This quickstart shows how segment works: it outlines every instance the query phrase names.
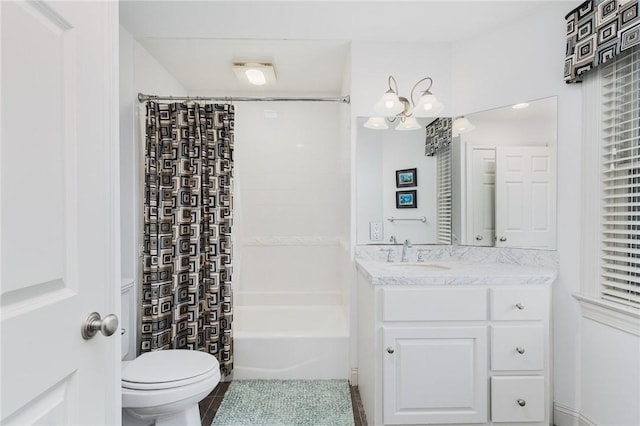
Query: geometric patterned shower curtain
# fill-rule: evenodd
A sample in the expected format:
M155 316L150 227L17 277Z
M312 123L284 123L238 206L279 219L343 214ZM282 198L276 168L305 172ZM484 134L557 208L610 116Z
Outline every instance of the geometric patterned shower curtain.
M167 349L188 349L204 351L216 356L220 364L222 375L229 375L233 369L231 262L232 192L233 166L234 112L233 105L185 103L160 104L149 100L147 104L146 123L144 210L144 246L140 352Z

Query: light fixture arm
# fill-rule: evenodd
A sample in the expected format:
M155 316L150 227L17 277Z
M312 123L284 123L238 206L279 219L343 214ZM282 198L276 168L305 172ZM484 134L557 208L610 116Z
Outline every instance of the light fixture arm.
M399 94L398 87L397 83L395 79L392 75L389 75L388 80L388 85L389 89L388 92L392 92L396 94L397 95ZM391 82L393 82L395 87L395 91L392 87Z
M430 77L427 77L423 78L417 82L416 82L411 91L411 100L412 106L416 107L415 106L416 104L414 98L414 93L419 84L425 81L429 80L429 85L426 90L423 91L422 94L430 93L430 90L433 84L433 79Z
M394 75L389 75L387 81L388 89L385 93L373 107L378 116L369 118L364 126L371 129L388 129L387 122L391 123L397 120L401 123L396 128L396 130L416 130L421 128L420 124L416 121L416 118L427 117L435 117L445 108L430 91L434 80L430 77L423 78L417 81L411 89L409 98L399 95L398 85ZM421 91L418 102L415 101L415 93L420 85L424 83L428 84L426 90Z

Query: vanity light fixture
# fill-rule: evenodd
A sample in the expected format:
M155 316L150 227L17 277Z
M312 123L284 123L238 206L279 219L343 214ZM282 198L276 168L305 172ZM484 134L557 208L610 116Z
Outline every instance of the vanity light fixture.
M238 79L242 82L247 82L253 85L261 86L262 85L275 83L276 79L275 69L272 62L254 61L252 62L248 61L246 62L233 62L233 69Z
M399 95L397 83L394 77L391 74L388 78L388 90L374 106L374 110L378 116L369 118L364 127L372 129L388 129L387 121L392 122L399 118L400 122L395 129L403 131L406 130L415 130L423 128L416 122L416 117L437 117L440 112L444 109L444 106L430 91L433 82L432 78L428 77L422 78L415 84L411 90L409 99ZM428 80L428 87L423 91L417 103L415 102L414 95L417 88L420 84Z
M389 127L384 117L371 117L364 123L364 127L371 129L377 130L380 129L388 129Z
M452 128L452 133L454 137L460 134L466 133L475 129L475 127L465 116L460 116L453 121Z
M417 121L415 117L411 116L409 117L402 117L400 118L401 122L396 126L395 130L402 131L414 130L418 130L422 128L422 127Z

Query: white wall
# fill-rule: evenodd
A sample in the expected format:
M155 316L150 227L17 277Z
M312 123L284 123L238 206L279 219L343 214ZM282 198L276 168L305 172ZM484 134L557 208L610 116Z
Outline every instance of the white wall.
M564 16L575 4L550 2L543 11L505 27L469 40L454 44L452 57L453 83L452 96L456 114L478 111L538 98L558 95L558 251L560 263L559 275L553 289L554 371L554 399L557 411L556 424L560 426L571 424L581 416L597 424L617 426L640 424L638 409L640 375L637 366L638 338L612 328L602 326L582 318L577 303L571 295L579 289L580 263L580 191L581 121L581 85L568 85L563 82L565 24ZM606 360L606 373L598 362Z
M388 75L393 75L397 82L399 91L401 96L409 97L413 85L420 79L424 77L430 77L434 80L431 91L445 106L442 116L451 116L451 52L450 45L446 43L379 43L359 41L353 41L351 53L351 117L365 117L373 115L373 106L388 89L387 82ZM422 83L418 88L423 90L427 87ZM360 129L354 129L356 133Z
M236 104L235 142L235 204L236 219L234 226L237 259L234 286L237 304L252 304L247 292L272 293L298 293L305 292L332 293L342 301L345 280L341 275L341 256L345 256L349 213L348 169L344 166L348 163L348 141L344 137L343 127L345 106L333 103L245 102ZM323 300L328 303L336 300L331 295L327 295Z

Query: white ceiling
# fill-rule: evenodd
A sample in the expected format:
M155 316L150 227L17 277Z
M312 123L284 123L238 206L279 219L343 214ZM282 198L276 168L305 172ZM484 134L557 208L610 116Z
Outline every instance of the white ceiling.
M172 39L145 38L139 41L190 93L208 95L240 96L245 95L292 95L299 94L325 96L336 96L340 94L349 47L348 42L312 40L307 41L293 40L252 40L192 38ZM230 65L236 60L265 60L274 62L277 80L274 85L256 86L238 81Z
M207 1L120 1L120 23L191 93L234 95L250 93L270 94L277 93L340 94L350 40L451 43L466 39L532 13L550 1L505 0L501 1L429 1L331 1L267 1L230 1L211 0ZM236 81L230 65L235 59L272 59L275 63L278 80L276 86L263 88L247 87ZM576 2L568 0L568 9Z

